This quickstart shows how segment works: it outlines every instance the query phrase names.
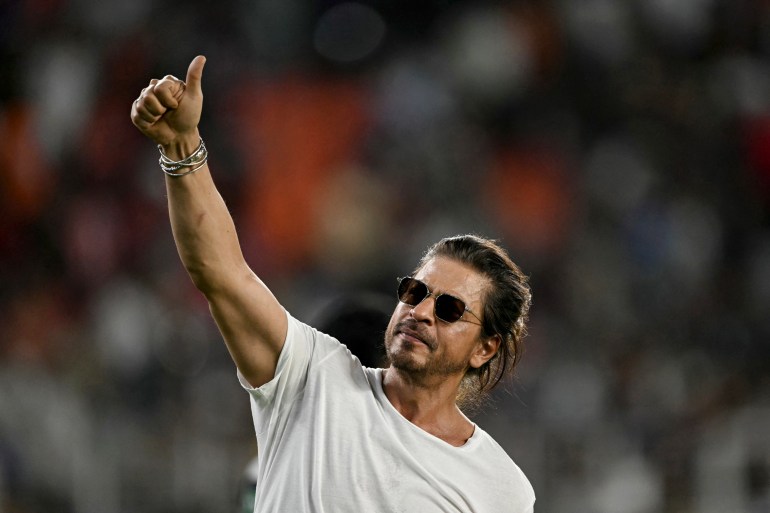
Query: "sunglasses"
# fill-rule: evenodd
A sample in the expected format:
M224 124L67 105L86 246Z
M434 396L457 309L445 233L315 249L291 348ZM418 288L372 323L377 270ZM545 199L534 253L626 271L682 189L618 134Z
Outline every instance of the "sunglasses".
M434 296L435 300L434 305L434 312L436 317L441 320L448 323L453 323L461 319L466 311L470 313L480 321L479 323L472 323L481 325L481 320L475 313L470 310L462 300L447 294L443 294L435 295L431 292L426 284L419 280L411 277L405 277L399 279L397 294L399 301L414 308L429 296Z

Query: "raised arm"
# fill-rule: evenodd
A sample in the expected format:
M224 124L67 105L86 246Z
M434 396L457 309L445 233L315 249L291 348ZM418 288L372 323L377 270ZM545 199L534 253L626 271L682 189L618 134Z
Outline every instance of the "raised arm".
M212 179L206 160L198 167L205 153L197 150L201 142L198 128L203 100L201 81L205 58L199 55L190 63L185 82L169 75L159 80L153 78L132 106L131 120L139 130L159 145L163 153L172 161L180 161L195 154L198 158L194 166L183 167L175 172L178 176L166 175L169 211L174 239L182 262L196 286L207 298L211 311L237 367L251 385L257 387L272 379L287 330L287 320L285 311L267 287L253 272L244 260L232 218Z

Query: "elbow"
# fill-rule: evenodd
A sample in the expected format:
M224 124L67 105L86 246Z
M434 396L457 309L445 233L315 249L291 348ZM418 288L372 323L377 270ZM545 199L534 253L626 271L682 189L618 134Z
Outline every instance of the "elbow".
M192 267L186 266L187 272L194 286L201 292L207 295L214 288L211 280L207 273L198 267Z
M228 289L238 282L242 275L241 270L242 265L235 263L226 264L221 262L209 262L197 260L195 261L185 261L185 268L194 286L207 297L211 296Z
M203 262L199 261L192 262L190 261L184 261L184 266L194 286L205 295L208 295L215 292L217 288L217 272L210 266Z

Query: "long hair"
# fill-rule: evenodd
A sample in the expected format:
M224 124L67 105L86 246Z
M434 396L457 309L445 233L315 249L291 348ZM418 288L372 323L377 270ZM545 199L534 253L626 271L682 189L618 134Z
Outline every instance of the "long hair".
M447 257L466 264L487 278L490 284L483 297L483 324L482 329L486 337L497 335L501 337L501 344L495 355L481 367L469 369L463 380L457 402L462 405L471 406L499 384L502 379L512 374L523 352L523 340L527 332L526 324L532 299L528 278L511 259L506 252L496 241L475 235L461 235L442 239L429 248L419 263L418 270L434 257Z

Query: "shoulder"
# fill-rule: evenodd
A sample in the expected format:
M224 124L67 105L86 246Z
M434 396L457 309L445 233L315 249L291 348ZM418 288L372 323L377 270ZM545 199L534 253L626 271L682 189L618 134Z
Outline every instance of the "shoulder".
M320 331L306 323L287 313L288 321L288 327L286 341L284 348L289 352L297 352L310 354L322 357L330 352L338 351L344 347L337 339Z
M357 357L343 344L336 338L317 329L289 315L289 333L287 337L286 349L289 354L287 358L302 361L307 368L307 372L313 375L319 373L324 376L324 382L346 381L351 377L356 381L366 381L361 363Z
M476 424L476 430L473 437L478 445L478 450L482 452L483 456L490 468L495 468L500 470L499 475L512 489L511 491L520 496L524 495L531 496L534 502L534 490L529 480L521 469L510 456L494 438L480 427Z

